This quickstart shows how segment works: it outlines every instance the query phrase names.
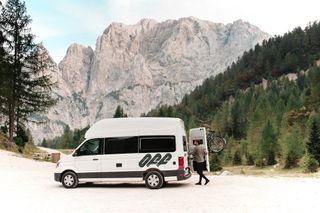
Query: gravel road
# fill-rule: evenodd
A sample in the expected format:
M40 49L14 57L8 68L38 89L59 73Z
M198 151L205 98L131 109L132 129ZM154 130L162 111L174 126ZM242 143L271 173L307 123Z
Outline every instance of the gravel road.
M117 183L110 183L87 185L81 185L75 189L64 189L60 183L54 182L53 175L55 165L47 162L40 162L23 158L8 152L0 150L0 212L61 213L68 212L101 213L124 212L129 213L140 212L197 212L201 213L210 212L229 212L240 213L250 212L254 213L265 212L320 212L319 202L320 196L320 179L314 178L257 177L233 176L209 176L211 182L206 186L195 186L198 177L194 175L190 180L170 184L165 188L158 190L148 190L143 183L133 183L129 184Z

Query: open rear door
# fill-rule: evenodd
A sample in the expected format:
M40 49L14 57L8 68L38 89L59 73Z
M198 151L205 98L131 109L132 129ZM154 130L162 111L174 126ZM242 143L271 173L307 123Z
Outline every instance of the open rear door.
M206 157L207 167L207 171L210 172L210 168L209 155L208 146L207 142L206 131L205 127L201 127L197 128L194 128L189 130L189 150L192 151L194 147L194 143L193 145L194 140L198 140L204 144L206 148L207 152L208 153ZM193 166L192 167L193 169Z

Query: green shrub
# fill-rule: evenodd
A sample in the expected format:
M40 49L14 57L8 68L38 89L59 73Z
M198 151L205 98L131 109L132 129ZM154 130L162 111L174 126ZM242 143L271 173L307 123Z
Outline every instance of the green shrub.
M238 149L237 149L234 154L233 159L233 165L241 165L242 163L242 159L240 154L240 150Z
M290 150L287 154L285 161L285 165L284 167L285 169L289 169L292 168L297 167L298 162L299 160L299 156L292 150Z
M308 172L306 173L313 172L311 173L316 172L318 171L319 164L317 160L311 155L310 154L307 154L302 158L301 162L302 160L302 165L304 172Z
M250 165L248 166L254 165L255 161L254 163L254 159L253 155L249 154L248 154L245 156L246 160L246 165Z
M221 154L217 153L214 153L210 155L210 170L213 171L218 171L222 170Z

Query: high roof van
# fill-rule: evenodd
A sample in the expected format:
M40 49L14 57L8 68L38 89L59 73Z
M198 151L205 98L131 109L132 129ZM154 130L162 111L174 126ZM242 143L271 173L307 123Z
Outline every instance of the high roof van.
M61 159L57 164L56 170L54 176L55 181L61 182L65 188L73 188L77 186L79 182L116 181L124 182L131 181L145 181L146 186L151 189L158 189L162 187L165 182L185 180L189 178L191 174L188 162L188 148L185 130L183 120L176 118L114 118L99 121L89 128L85 135L85 141L78 146L71 155Z

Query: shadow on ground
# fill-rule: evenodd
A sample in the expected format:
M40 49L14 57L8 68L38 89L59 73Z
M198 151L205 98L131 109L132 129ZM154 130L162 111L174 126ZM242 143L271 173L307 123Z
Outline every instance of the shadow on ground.
M140 183L81 183L77 186L80 188L146 188L145 184L142 182ZM166 183L163 188L176 188L185 187L189 185L191 185L187 183ZM62 184L61 187L63 187Z

